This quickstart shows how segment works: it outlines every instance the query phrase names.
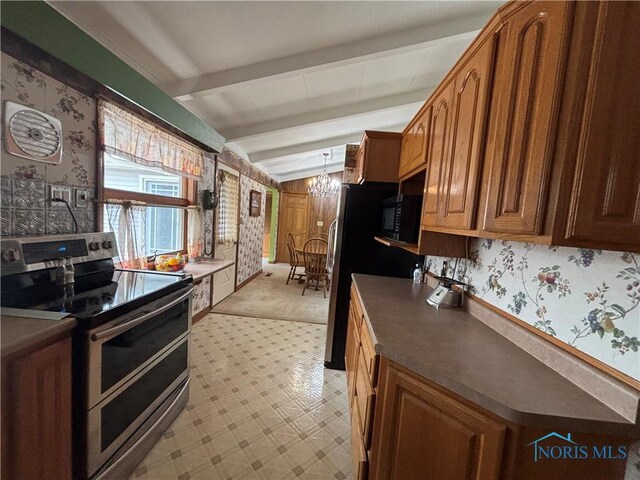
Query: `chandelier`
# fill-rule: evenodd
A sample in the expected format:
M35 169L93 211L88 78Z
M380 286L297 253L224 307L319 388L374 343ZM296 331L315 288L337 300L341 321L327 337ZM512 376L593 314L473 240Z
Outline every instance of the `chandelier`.
M336 180L332 180L330 176L327 173L326 168L328 153L323 153L324 159L324 168L323 172L312 180L308 190L310 195L320 197L329 197L338 196L340 191L340 183Z

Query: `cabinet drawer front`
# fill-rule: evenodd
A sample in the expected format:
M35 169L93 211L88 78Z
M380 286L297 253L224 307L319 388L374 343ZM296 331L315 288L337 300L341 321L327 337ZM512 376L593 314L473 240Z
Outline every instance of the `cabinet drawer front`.
M360 304L359 297L356 290L354 285L352 283L351 290L351 295L350 308L353 308L356 319L356 325L359 331L362 325L363 315L364 317L362 305Z
M362 347L359 352L356 376L355 395L354 402L358 407L358 419L364 445L368 449L370 445L371 436L375 403L375 395L369 381L369 376L366 367Z
M549 186L562 88L564 81L564 65L570 30L569 20L573 4L569 2L532 2L506 18L499 35L490 130L488 151L486 156L491 162L488 199L483 228L491 232L536 235L544 233L545 203Z
M368 462L365 448L362 441L362 435L358 421L359 413L357 404L354 404L351 419L351 452L352 456L353 478L356 480L364 480L367 478Z
M360 342L362 347L362 351L371 386L375 388L377 381L377 376L379 357L375 352L374 345L365 322L364 321L361 329Z

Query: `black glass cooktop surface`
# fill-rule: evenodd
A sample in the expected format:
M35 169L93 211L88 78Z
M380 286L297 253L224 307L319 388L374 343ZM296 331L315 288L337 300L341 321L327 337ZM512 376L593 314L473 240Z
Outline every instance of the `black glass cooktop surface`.
M4 306L20 308L68 313L78 319L82 325L82 320L90 320L90 326L104 322L154 300L187 286L191 278L180 274L170 274L154 272L122 270L114 270L111 280L98 287L83 291L80 285L76 285L73 289L60 287L55 285L41 285L39 299L32 296L11 302L10 306L3 300ZM99 322L93 322L97 317L101 317Z

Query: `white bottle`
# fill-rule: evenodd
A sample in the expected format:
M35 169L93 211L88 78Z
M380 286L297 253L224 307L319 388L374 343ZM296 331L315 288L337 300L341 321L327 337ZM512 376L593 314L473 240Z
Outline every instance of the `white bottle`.
M423 275L422 273L422 269L420 265L421 264L416 264L416 268L413 272L413 283L416 284L421 284Z

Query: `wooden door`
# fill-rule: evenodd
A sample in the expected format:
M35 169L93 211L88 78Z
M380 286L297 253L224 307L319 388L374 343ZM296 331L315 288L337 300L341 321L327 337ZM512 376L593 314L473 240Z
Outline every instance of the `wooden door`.
M451 149L443 174L441 205L439 224L449 228L474 229L480 176L485 144L485 131L493 65L493 37L488 37L480 48L468 58L454 79L454 92L451 143Z
M427 166L426 170L424 200L422 216L422 226L438 226L439 203L442 180L442 169L446 162L449 153L452 116L453 82L450 82L438 96L434 99L432 107L433 110L427 155Z
M640 247L640 96L638 90L640 83L640 44L638 34L640 22L640 2L603 2L599 6L600 10L594 43L594 54L589 73L583 120L580 131L575 133L580 135L579 147L572 191L571 207L565 238L576 241L601 242L613 248L620 246L636 252Z
M239 211L240 197L239 172L218 162L218 171L224 171L224 181L218 183L220 198L216 214L215 259L232 260L234 264L214 274L211 299L211 303L215 306L235 291L239 225Z
M308 202L309 196L306 194L283 192L281 196L279 215L278 248L278 261L287 262L289 261L286 243L288 233L293 235L296 247L302 248L307 238L308 212Z
M518 5L499 27L496 63L496 76L493 87L489 138L486 157L491 163L487 204L483 227L486 231L534 235L543 234L546 198L548 193L552 159L561 94L564 83L564 63L567 49L573 3L568 2L539 1Z
M499 478L503 452L503 447L507 426L449 396L440 388L383 358L380 377L379 396L376 413L370 480L402 480L445 479L449 480L494 479Z
M7 444L8 457L2 459L2 479L72 479L72 445L71 434L72 424L71 413L72 409L71 386L71 339L67 338L13 361L8 368L9 381L5 383L7 390L2 392L3 423L2 428L3 442Z

